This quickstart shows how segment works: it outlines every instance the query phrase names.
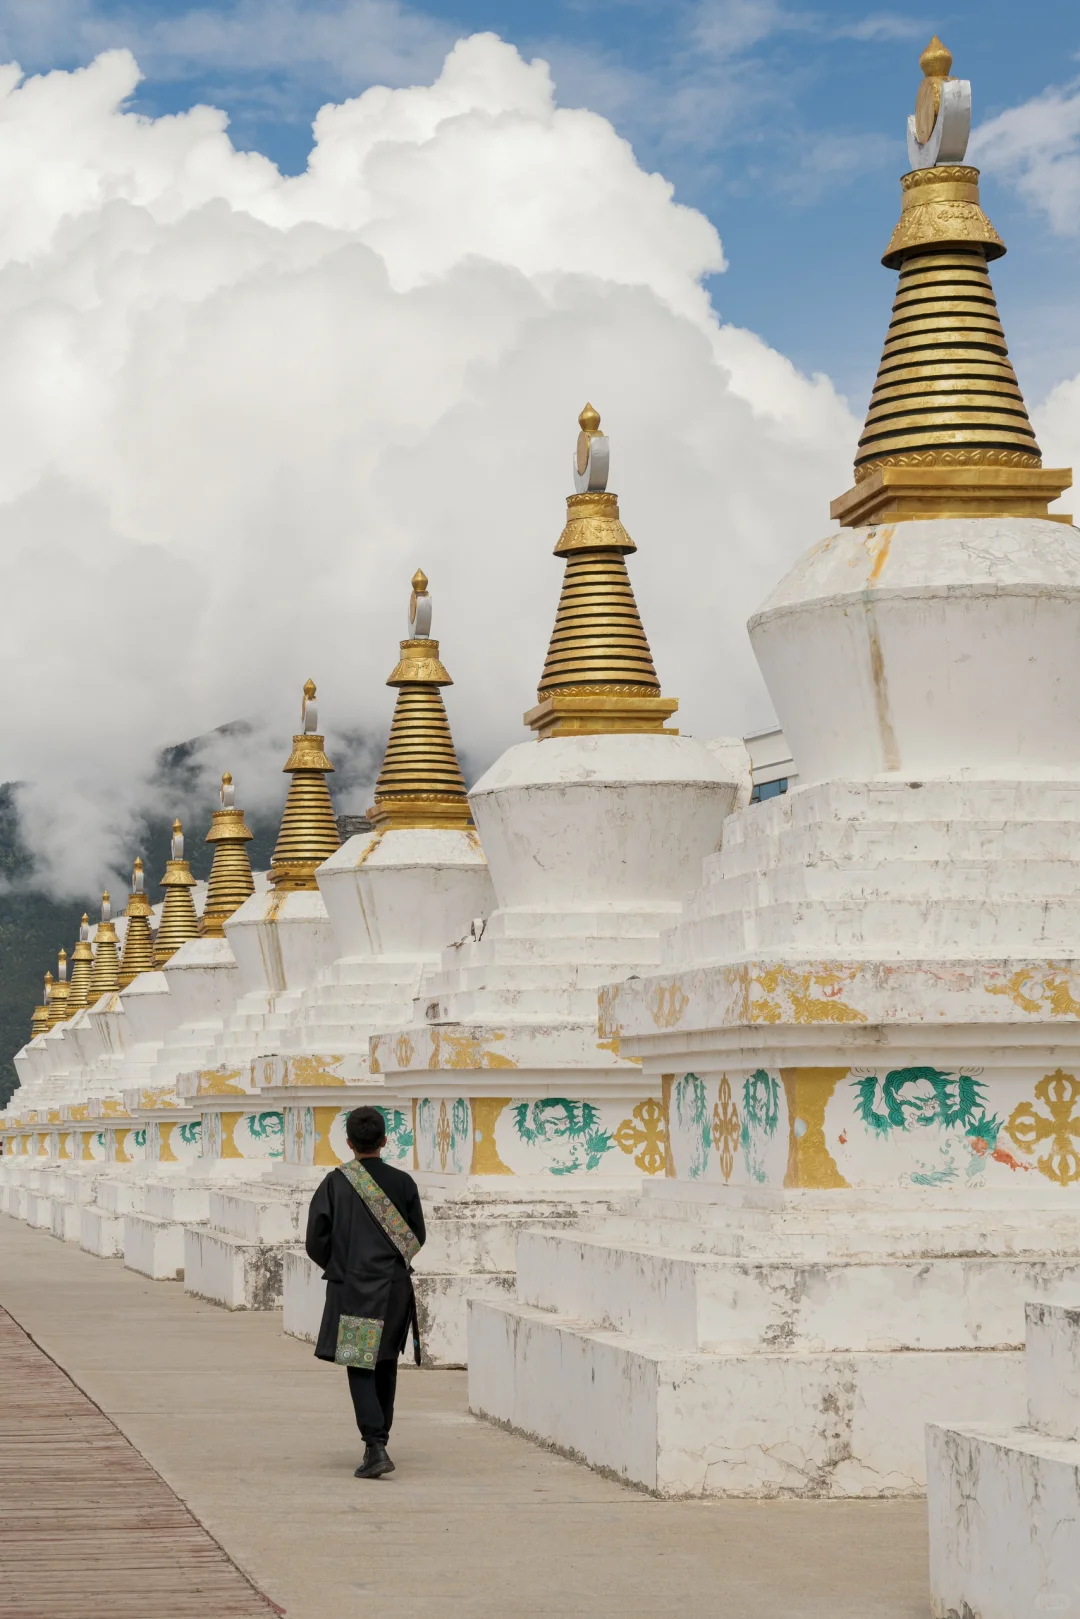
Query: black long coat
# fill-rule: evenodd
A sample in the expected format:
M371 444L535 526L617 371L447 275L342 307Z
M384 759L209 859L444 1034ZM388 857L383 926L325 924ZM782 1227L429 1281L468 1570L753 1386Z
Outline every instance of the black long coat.
M323 1268L326 1282L326 1300L315 1351L316 1357L334 1362L339 1319L342 1314L382 1319L384 1326L377 1360L395 1360L405 1346L415 1311L415 1299L409 1267L343 1173L336 1168L323 1179L310 1204L305 1247L312 1261ZM363 1167L386 1193L422 1244L426 1233L418 1188L410 1175L376 1158L364 1158Z

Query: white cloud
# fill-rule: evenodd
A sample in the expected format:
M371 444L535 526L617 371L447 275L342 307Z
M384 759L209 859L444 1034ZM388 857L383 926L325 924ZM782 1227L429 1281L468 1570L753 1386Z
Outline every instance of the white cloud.
M1051 88L1019 106L1011 108L982 124L973 135L969 155L989 172L1013 184L1033 207L1045 211L1055 232L1074 236L1080 229L1080 81L1061 88Z
M319 682L321 716L330 733L385 727L393 702L383 682L395 660L412 570L428 571L445 661L457 682L447 699L456 738L480 761L518 738L543 662L563 570L550 553L561 529L577 411L591 397L613 439L613 483L639 548L631 570L665 690L681 697L683 729L705 735L757 722L768 707L746 641L744 622L791 560L828 527L827 499L847 486L856 425L826 379L808 380L753 334L717 324L701 280L723 264L718 235L594 113L556 109L548 71L489 35L459 43L433 85L379 90L320 112L309 172L286 180L262 156L236 153L214 109L149 120L122 110L138 72L126 51L105 54L83 71L0 83L0 525L6 591L0 672L7 698L0 779L27 778L26 829L59 887L92 894L108 867L126 868L138 812L172 815L149 780L155 748L246 715L269 723L229 748L246 803L281 802L283 749L308 674Z

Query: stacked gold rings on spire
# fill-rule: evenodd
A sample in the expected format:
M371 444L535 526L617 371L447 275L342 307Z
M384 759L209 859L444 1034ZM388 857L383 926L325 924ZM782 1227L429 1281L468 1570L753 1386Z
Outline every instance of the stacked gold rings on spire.
M665 723L679 706L677 700L663 698L624 558L637 548L622 524L616 495L603 488L590 488L567 497L567 522L553 553L566 558L566 569L554 627L538 691L538 705L524 715L525 723L543 739L562 734L665 732ZM578 475L586 474L592 439L599 438L600 417L588 404L579 417Z
M440 689L454 683L440 660L439 642L426 634L412 634L400 643L400 658L386 683L398 689L391 730L368 818L376 828L439 828L463 830L473 825L464 783ZM430 627L430 602L427 577L420 569L413 575L409 631Z
M184 944L198 937L199 927L192 894L196 881L183 854L183 830L181 821L177 819L173 822L171 857L168 861L160 886L166 890L160 919L154 942L154 963L157 968L163 967Z
M324 751L324 737L314 731L316 686L310 679L305 683L302 710L303 730L293 738L293 749L283 771L292 776L278 837L273 853L270 874L270 885L283 890L318 890L314 872L341 844L325 774L335 769Z
M1004 255L1005 245L980 206L977 169L960 163L933 163L902 178L902 213L882 262L901 271L892 317L855 464L855 487L832 503L832 515L848 527L902 519L1000 515L1048 517L1048 506L1072 481L1068 470L1045 469L1009 356L986 264ZM924 75L916 106L915 136L924 145L933 133L953 58L935 37L920 60Z
M154 969L154 954L153 935L150 924L152 910L144 888L144 869L141 857L137 857L134 864L131 890L125 913L127 923L119 969L119 987L125 990L137 975Z
M224 772L221 784L221 808L213 812L212 824L204 842L213 845L214 853L201 927L204 936L224 938L224 922L254 893L254 882L246 845L253 837L245 822L242 810L235 807L233 780L229 772Z
M88 1006L88 997L93 965L93 951L89 939L89 915L84 912L81 921L79 938L73 950L69 989L68 1005L70 1016Z
M88 1006L92 1006L102 995L116 993L120 988L120 966L117 934L111 918L110 894L106 890L102 895L101 919L96 929L93 947L93 963L87 999Z

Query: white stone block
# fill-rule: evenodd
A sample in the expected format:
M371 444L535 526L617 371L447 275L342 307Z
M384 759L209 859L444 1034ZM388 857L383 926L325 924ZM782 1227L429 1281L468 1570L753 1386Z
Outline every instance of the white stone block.
M1015 1420L1024 1412L1022 1357L1018 1352L949 1352L701 1355L674 1352L521 1305L473 1300L467 1309L470 1407L664 1496L828 1497L920 1495L925 1487L923 1419L942 1420L951 1412L969 1418L990 1407Z
M1026 1305L1026 1355L1028 1418L1030 1426L1045 1435L1066 1440L1080 1441L1080 1303L1030 1302Z
M207 1185L185 1180L163 1180L147 1184L143 1199L143 1213L158 1219L179 1222L196 1222L208 1219L210 1211L210 1189Z
M52 1230L52 1198L40 1192L29 1192L27 1196L25 1217L28 1224L35 1228Z
M63 1199L54 1199L52 1205L52 1231L54 1236L63 1241L79 1243L81 1234L81 1204Z
M211 1190L209 1197L209 1223L213 1228L251 1242L275 1244L295 1242L306 1219L309 1198L292 1196L285 1190L279 1191L261 1186L256 1191Z
M211 1227L188 1225L184 1233L184 1287L186 1291L230 1309L276 1310L282 1303L282 1245L251 1241Z
M83 1249L100 1257L112 1257L123 1254L124 1232L124 1218L106 1211L96 1205L83 1205L80 1210L79 1242Z
M932 1424L927 1431L927 1454L931 1603L933 1619L1037 1619L1043 1614L1075 1614L1080 1607L1080 1444L994 1423L943 1427Z
M156 1280L184 1280L184 1249L185 1227L179 1221L164 1219L143 1213L126 1215L123 1220L124 1233L123 1252L126 1267Z

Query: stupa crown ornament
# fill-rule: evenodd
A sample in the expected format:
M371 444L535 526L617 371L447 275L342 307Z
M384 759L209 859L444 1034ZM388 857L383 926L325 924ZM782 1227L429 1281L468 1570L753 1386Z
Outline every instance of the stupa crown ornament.
M213 812L211 827L204 841L215 848L200 931L207 937L224 937L224 923L254 891L254 882L246 845L253 837L244 820L243 812L235 806L235 787L231 773L225 772L221 777L220 808Z
M1070 470L1043 468L1041 455L1009 356L986 265L1006 253L1005 245L980 206L978 169L964 164L971 119L971 83L951 77L952 55L935 35L920 59L923 76L908 127L909 172L902 177L902 213L881 262L900 271L899 287L866 422L856 455L854 488L832 502L831 513L842 525L858 527L899 520L995 516L1071 518L1047 510L1072 482Z
M85 1008L88 1003L88 996L93 964L93 951L90 943L88 914L84 912L81 920L78 941L73 949L68 1001L69 1015Z
M145 874L142 858L137 856L133 868L131 888L125 914L127 924L119 969L119 987L124 990L138 974L154 969L154 952L153 935L150 924L152 912L145 890Z
M102 893L101 918L95 934L93 953L93 963L86 1004L91 1007L102 995L116 993L120 987L119 973L120 969L117 934L112 919L110 895L107 890Z
M292 776L277 840L273 853L269 878L271 885L279 889L317 891L315 871L341 844L325 775L334 769L324 750L324 737L317 732L316 686L310 678L305 684L302 706L302 731L293 737L293 749L282 771Z
M412 578L406 638L400 642L400 657L386 683L398 691L388 742L368 817L376 829L427 828L465 830L473 824L464 781L454 745L440 689L453 683L441 661L439 642L431 637L432 605L427 576L419 568Z
M154 944L155 967L163 967L182 945L199 936L199 926L191 891L196 885L196 880L191 873L189 863L184 857L184 841L182 823L178 818L173 823L169 860L161 884L166 893Z
M578 419L579 431L573 465L575 493L567 497L567 521L553 554L566 558L566 569L555 624L538 691L538 704L523 717L541 740L565 734L650 733L678 734L664 724L678 708L678 699L663 698L624 559L637 548L621 523L617 497L607 490L610 465L610 440L600 432L600 415L587 403Z

